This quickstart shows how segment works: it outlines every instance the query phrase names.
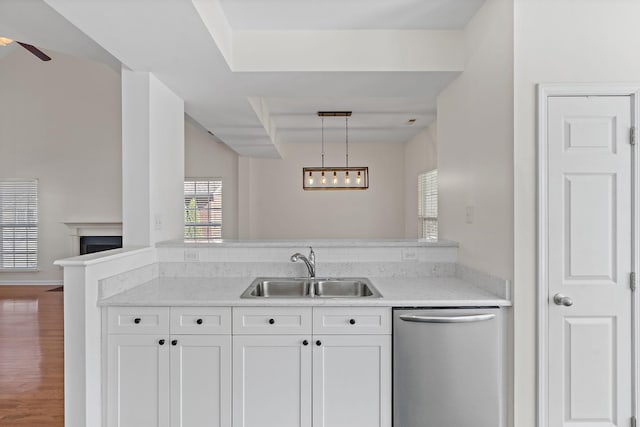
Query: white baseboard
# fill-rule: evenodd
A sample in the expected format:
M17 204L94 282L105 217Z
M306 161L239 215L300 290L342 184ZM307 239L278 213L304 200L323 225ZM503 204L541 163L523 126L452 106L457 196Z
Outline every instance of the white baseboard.
M63 285L63 280L0 280L0 286L15 285L23 286L36 285Z

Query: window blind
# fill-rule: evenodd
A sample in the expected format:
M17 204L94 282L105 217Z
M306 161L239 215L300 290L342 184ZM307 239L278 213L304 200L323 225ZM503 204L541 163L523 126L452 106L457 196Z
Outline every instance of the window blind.
M184 216L185 220L184 235L185 240L200 241L218 240L222 238L222 179L185 179L184 186Z
M21 270L32 270L38 268L38 202L37 179L0 179L0 269Z
M418 175L418 217L421 230L421 237L425 239L434 240L438 240L438 173L436 169L423 174Z

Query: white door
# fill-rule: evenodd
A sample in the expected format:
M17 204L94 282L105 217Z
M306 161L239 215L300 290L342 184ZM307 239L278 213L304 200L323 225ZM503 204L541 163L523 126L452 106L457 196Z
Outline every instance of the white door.
M314 335L313 366L313 427L391 427L391 412L391 335Z
M235 335L233 341L233 427L311 427L311 336L287 335L251 335L241 336Z
M231 427L231 335L171 335L171 427Z
M107 391L108 395L107 418L109 427L168 427L169 413L169 358L170 352L167 337L148 335L108 335L108 368Z
M632 270L632 163L630 139L632 100L630 96L594 96L590 97L549 97L547 105L548 219L547 227L548 301L548 427L628 426L632 415L631 368L632 295L630 287L630 274Z

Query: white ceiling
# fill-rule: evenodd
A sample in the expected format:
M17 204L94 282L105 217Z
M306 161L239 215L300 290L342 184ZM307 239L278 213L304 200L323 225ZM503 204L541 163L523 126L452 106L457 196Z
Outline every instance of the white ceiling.
M317 98L269 98L265 100L271 118L278 130L278 140L283 143L317 143L321 141L322 129L322 120L317 115L317 111L352 111L353 115L348 119L349 141L354 143L363 142L402 143L408 140L427 124L435 120L435 110L423 99L415 97L398 98L394 97L366 97L360 98L321 97ZM326 142L344 142L346 137L346 123L344 118L324 118L324 133ZM409 124L408 119L416 119L415 124Z
M111 55L98 44L89 38L53 9L40 0L0 0L0 35L50 50L69 54L90 59L104 63L115 69L120 70L120 61ZM17 47L14 43L5 47L0 47L0 59Z
M185 110L190 116L240 154L257 157L279 157L278 145L282 143L320 142L318 110L351 110L349 140L355 142L405 142L434 120L437 94L462 72L464 48L460 31L430 31L436 28L462 28L484 0L134 0L0 0L0 34L52 49L113 63L115 58L130 69L152 72L185 101ZM344 133L339 125L327 122L326 138L344 141ZM338 35L337 42L324 45L324 39ZM250 38L240 36L246 28L255 31ZM275 35L280 42L259 45ZM405 125L409 118L416 118L414 126ZM307 30L304 37L291 29ZM234 63L234 56L243 58L243 62ZM340 17L330 12L340 8Z
M462 29L485 0L320 0L219 0L230 25L233 30L381 30L398 29L406 30L415 29Z

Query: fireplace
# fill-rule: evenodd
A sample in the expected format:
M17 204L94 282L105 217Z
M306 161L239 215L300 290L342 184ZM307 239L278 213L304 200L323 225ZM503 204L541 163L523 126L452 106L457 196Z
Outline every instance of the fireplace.
M65 222L64 224L69 228L71 240L70 245L70 255L74 256L122 247L122 222Z
M122 236L82 236L79 243L80 245L80 255L88 254L122 247Z

